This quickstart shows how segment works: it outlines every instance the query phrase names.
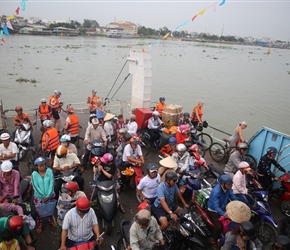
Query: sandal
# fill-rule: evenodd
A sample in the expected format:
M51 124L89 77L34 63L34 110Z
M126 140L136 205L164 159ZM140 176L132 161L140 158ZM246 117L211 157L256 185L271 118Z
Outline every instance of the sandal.
M42 232L42 227L37 227L36 231L38 235L39 234Z

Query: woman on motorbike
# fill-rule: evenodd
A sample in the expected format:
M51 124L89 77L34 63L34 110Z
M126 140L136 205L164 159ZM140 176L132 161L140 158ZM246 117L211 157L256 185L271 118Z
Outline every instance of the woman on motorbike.
M7 197L8 197L12 199L12 203L21 203L22 201L20 185L20 173L12 168L13 168L13 164L9 161L3 161L1 165L0 180L0 196Z
M174 137L170 137L168 141L168 145L167 143L163 148L160 149L160 153L163 155L167 156L171 156L176 150L176 138Z
M34 196L33 198L35 206L43 202L46 202L55 198L54 187L54 177L53 173L51 169L46 167L46 162L44 158L40 157L34 161L34 165L36 166L37 170L32 172L32 184L34 192ZM36 219L37 223L37 230L36 228L37 233L41 233L42 231L42 219L38 214ZM52 216L48 216L48 221L50 225L54 227L56 226L53 220Z
M255 249L256 250L260 250L264 249L262 243L258 240L256 232L254 225L250 222L248 221L244 221L246 222L242 222L239 226L235 227L225 235L225 242L221 250L227 250L238 249L251 250ZM239 248L234 248L237 247Z
M158 171L158 165L155 163L149 163L147 166L148 174L144 177L141 180L136 189L137 192L143 201L145 201L151 204L153 204L157 195L157 189L158 185L160 182L160 176L157 171Z
M186 142L190 142L191 138L190 140L189 133L189 128L188 126L183 124L184 125L180 125L175 135L177 142L177 144L183 143L184 145Z

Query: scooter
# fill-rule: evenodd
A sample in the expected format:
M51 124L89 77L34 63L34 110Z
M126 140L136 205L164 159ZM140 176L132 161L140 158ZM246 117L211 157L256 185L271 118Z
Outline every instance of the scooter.
M67 248L67 250L92 250L96 249L95 246L97 245L97 241L87 241L83 242L84 241L80 242L76 242L73 247ZM100 239L102 240L102 235L103 237L104 232L100 235Z
M131 221L125 220L123 219L120 224L120 239L118 240L117 247L118 250L126 250L130 244L129 237L129 232L131 225Z
M284 214L288 217L290 217L290 178L289 173L287 173L280 177L282 185L282 194L279 199L277 203L277 205L280 205L281 210L283 214Z
M15 133L15 137L14 142L17 144L19 151L18 159L20 160L24 158L28 152L31 140L30 141L31 132L31 128L29 124L28 123L24 123L19 126Z
M96 201L97 205L97 213L102 219L102 225L105 229L107 236L111 235L114 225L114 219L117 213L118 207L116 188L116 182L113 180L100 181L96 180L97 181L93 181L90 185L92 189L90 200L92 201Z

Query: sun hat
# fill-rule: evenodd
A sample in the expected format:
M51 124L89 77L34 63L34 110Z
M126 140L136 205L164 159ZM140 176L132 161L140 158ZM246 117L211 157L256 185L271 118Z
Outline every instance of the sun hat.
M175 160L170 156L167 157L159 161L159 164L167 168L176 168L177 166L177 164Z
M4 161L3 161L1 165L1 171L4 172L8 172L12 170L13 166L13 164L8 160Z
M8 133L5 133L1 134L1 138L0 136L1 140L7 140L11 137L10 136Z
M247 171L251 170L251 168L249 164L250 163L248 163L244 161L243 161L239 163L238 168L241 169L245 169L243 170Z
M136 219L139 224L145 225L149 223L151 219L151 214L147 209L143 209L139 211L136 216Z
M251 217L251 211L249 207L245 203L235 200L237 201L232 201L227 204L226 209L226 213L231 221L238 223L241 223L245 221L249 221Z
M93 118L92 120L92 124L97 125L95 124L99 124L99 120L97 118Z
M104 121L108 121L115 117L115 115L110 113L106 113L105 118L104 116Z

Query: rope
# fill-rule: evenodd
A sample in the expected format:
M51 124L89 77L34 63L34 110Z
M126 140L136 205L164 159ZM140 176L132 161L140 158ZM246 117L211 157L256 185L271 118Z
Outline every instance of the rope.
M117 77L114 83L113 84L113 85L110 89L110 90L105 99L108 98L108 97L115 85L117 81L125 66L128 61L127 59L124 64ZM112 96L111 100L113 98Z
M111 99L115 98L114 97L122 86L129 76L130 74L129 72L127 76L126 76L124 80L114 94Z

